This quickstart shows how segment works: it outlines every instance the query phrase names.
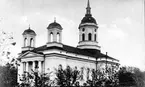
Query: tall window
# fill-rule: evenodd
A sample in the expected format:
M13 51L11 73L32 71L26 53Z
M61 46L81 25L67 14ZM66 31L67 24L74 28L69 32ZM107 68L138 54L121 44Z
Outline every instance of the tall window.
M59 42L60 38L60 34L58 32L57 34L57 42Z
M85 34L83 32L82 37L82 41L85 41Z
M85 29L85 28L83 28L82 30L84 33Z
M25 38L24 41L24 47L27 46L28 42L27 43L27 38Z
M88 35L88 39L89 41L92 40L92 34L90 32Z
M50 42L54 41L53 40L53 33L51 31L50 36Z
M94 41L96 41L96 33L94 36Z
M34 46L34 42L32 37L30 40L30 46L33 47Z
M97 30L98 29L95 29L95 33Z

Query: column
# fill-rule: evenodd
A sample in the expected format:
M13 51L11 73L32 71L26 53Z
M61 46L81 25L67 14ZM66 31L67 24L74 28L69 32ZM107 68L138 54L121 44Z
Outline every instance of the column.
M95 31L94 33L95 29L94 28L91 34L92 34L92 40L90 41L95 41L94 35L95 37Z
M41 64L42 68L41 71L44 72L44 61L42 61Z
M85 30L85 40L88 40L88 36L89 32L88 34Z
M29 69L28 64L28 62L26 62L26 68L25 66L26 70L25 68L26 72L28 72L28 67Z
M53 41L56 42L57 42L57 31L54 31L53 34Z
M98 31L96 29L96 40L98 43Z
M32 67L33 71L35 71L35 67L36 65L35 61L32 61Z
M20 68L17 69L20 70L21 75L24 71L24 63L22 62L20 62Z
M35 43L37 42L35 42L36 40L35 36L33 39L33 47L35 47Z
M27 46L30 46L30 37L27 37Z
M42 69L41 71L42 66L41 65L41 61L38 61L38 66L39 68L38 69L41 74Z
M79 42L82 41L82 31L79 30Z
M22 62L22 68L23 66L22 70L23 74L25 70L25 62Z
M25 43L26 43L25 37L23 37L23 47L25 47Z
M62 36L62 32L60 32L59 41L61 43Z

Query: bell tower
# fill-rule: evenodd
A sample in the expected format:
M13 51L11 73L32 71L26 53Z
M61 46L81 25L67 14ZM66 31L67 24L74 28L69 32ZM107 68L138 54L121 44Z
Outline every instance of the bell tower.
M85 17L82 18L84 19L82 19L80 24L79 27L79 42L77 47L81 49L95 49L100 50L100 46L98 46L98 38L97 40L98 36L97 37L98 33L97 35L98 31L97 33L98 29L98 25L95 19L95 18L92 17L90 4L89 0L88 1L88 3L87 4Z
M48 35L48 39L47 46L57 46L62 47L62 42L61 44L62 40L62 29L63 29L60 24L56 22L56 19L54 19L54 22L49 24L48 28L47 26Z
M25 51L34 49L35 45L35 40L36 34L31 28L30 30L30 25L29 28L24 31L22 35L23 35L23 44L22 51Z

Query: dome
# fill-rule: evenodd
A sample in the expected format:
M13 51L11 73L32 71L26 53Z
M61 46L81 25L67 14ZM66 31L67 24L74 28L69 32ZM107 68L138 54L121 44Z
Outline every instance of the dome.
M36 33L32 30L30 28L26 30L23 32L23 35L29 34L32 35L36 35Z
M54 21L53 23L49 24L50 25L46 28L48 29L57 28L62 30L62 28L60 24Z
M90 15L86 15L81 21L81 24L86 23L93 23L97 24L95 19Z
M92 17L90 4L89 1L89 0L88 1L88 3L87 4L85 17L82 18L84 19L82 19L80 24L88 23L92 23L97 24L95 18Z

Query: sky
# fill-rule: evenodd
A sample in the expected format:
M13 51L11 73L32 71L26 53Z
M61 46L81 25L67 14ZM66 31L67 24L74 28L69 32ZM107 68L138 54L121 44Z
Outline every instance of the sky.
M36 47L44 45L47 43L47 26L54 21L55 17L57 22L63 27L62 36L62 43L65 44L76 47L78 45L79 37L79 31L78 27L82 19L85 15L87 3L87 0L0 0L0 30L2 30L6 32L12 33L14 37L14 41L17 43L15 47L12 47L11 51L12 51L14 55L16 55L21 52L21 48L23 43L23 39L22 34L24 30L28 29L30 23L31 30L32 28L36 33L37 34L36 39ZM145 46L144 29L144 0L90 0L91 11L92 15L96 20L99 27L98 30L98 40L99 44L101 47L101 52L103 53L108 52L108 55L115 58L120 60L120 65L132 66L140 68L141 70L145 70L145 54L144 56L145 50L144 51Z

